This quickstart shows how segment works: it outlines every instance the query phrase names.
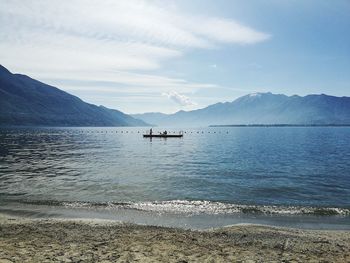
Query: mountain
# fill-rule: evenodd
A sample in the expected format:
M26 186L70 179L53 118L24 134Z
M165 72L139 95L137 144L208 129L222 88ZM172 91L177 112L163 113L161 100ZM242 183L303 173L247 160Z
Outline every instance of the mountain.
M136 115L138 118L159 126L185 126L189 127L215 125L238 125L267 124L272 125L276 124L299 125L350 125L350 97L341 97L329 96L324 94L318 95L308 95L303 97L295 95L293 96L288 96L280 94L264 93L254 93L239 98L231 102L221 103L214 104L202 109L190 111L180 111L176 113L168 115L159 113L148 113Z
M165 122L167 122L167 118L172 116L170 115L172 114L166 114L158 112L149 112L151 113L136 114L132 114L132 115L134 118L141 119L146 122L154 126L157 126L157 124Z
M25 75L17 74L13 74L4 67L0 65L0 125L29 126L148 126L146 122L134 118L117 110L109 109L108 108L87 103L75 96L56 88L33 79Z

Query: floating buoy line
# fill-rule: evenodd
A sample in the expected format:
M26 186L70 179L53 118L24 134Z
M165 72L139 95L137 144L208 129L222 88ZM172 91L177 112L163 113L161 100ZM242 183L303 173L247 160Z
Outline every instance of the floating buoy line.
M27 130L22 132L22 133L29 134L51 134L55 133L62 134L82 134L86 133L93 134L107 134L111 133L120 134L148 134L150 130L137 130L133 131L127 130L110 130L112 131L104 130L55 130L47 131L47 132L42 130L40 131L34 131L32 132ZM200 131L183 130L179 131L167 131L168 134L229 134L229 131ZM2 130L4 131L0 131L0 133L8 133L15 134L17 133L13 133L13 130ZM164 131L153 131L153 134L160 134Z
M65 131L65 133L106 133L110 133L131 134L135 134L133 133L141 134L139 133L145 134L149 132L148 130L146 131L123 131L124 130L120 131L78 131ZM177 134L181 133L186 134L227 134L230 132L226 131L218 131L220 132L213 131L215 132L205 131L167 131L168 134ZM162 132L155 131L152 133L156 134L160 134Z

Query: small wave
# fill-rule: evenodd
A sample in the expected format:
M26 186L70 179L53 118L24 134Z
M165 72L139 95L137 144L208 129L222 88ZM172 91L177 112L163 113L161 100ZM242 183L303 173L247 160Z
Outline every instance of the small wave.
M43 201L21 200L22 203L37 205L62 206L71 209L107 209L111 210L118 209L133 209L143 211L163 213L190 214L188 215L203 214L235 214L239 213L248 214L283 215L305 215L328 216L350 216L350 209L345 208L327 207L315 207L293 206L258 205L247 205L226 203L207 201L196 201L180 200L164 201L142 202L107 202L103 203L85 202L52 201L48 200Z
M350 216L350 209L338 208L303 207L293 206L266 206L250 205L230 204L218 202L200 201L172 200L174 201L147 202L133 203L127 206L130 208L147 211L179 213L185 213L198 214L202 213L213 214L233 214L237 213L252 214L269 214L292 215L303 215L307 214L314 215L335 215Z
M136 202L122 203L111 202L100 204L96 204L81 202L65 202L62 204L66 207L75 208L85 208L104 207L108 209L116 209L120 208L133 209L144 211L166 213L189 214L234 214L238 213L251 214L291 215L307 215L330 216L335 215L350 216L350 209L330 207L311 207L289 206L267 206L251 205L231 204L218 202L204 201L171 200L173 201Z

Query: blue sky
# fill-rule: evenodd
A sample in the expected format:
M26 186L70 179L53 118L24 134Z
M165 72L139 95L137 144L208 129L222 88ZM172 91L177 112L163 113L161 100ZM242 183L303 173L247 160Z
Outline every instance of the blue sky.
M12 71L26 74L78 96L88 102L121 110L127 113L137 113L155 111L170 113L175 111L196 109L221 101L231 101L240 96L256 92L267 92L304 95L322 93L339 96L350 96L350 0L325 1L297 0L284 1L276 0L243 1L233 0L207 1L203 0L151 1L74 0L70 1L14 1L0 0L0 63Z

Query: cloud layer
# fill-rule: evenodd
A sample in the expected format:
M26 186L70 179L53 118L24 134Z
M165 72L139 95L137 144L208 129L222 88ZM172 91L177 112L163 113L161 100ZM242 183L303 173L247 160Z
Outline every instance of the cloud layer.
M211 49L230 44L254 44L269 39L270 35L243 25L231 19L188 14L164 2L144 1L118 1L106 0L102 2L95 0L85 1L81 0L63 1L54 0L20 1L10 1L0 0L0 53L1 63L17 71L23 72L42 79L59 79L102 80L115 82L117 87L128 86L130 90L140 88L153 92L157 89L161 89L159 94L173 90L180 92L186 87L191 90L206 86L211 84L189 83L185 80L175 79L159 75L158 70L169 60L183 57L193 49Z

